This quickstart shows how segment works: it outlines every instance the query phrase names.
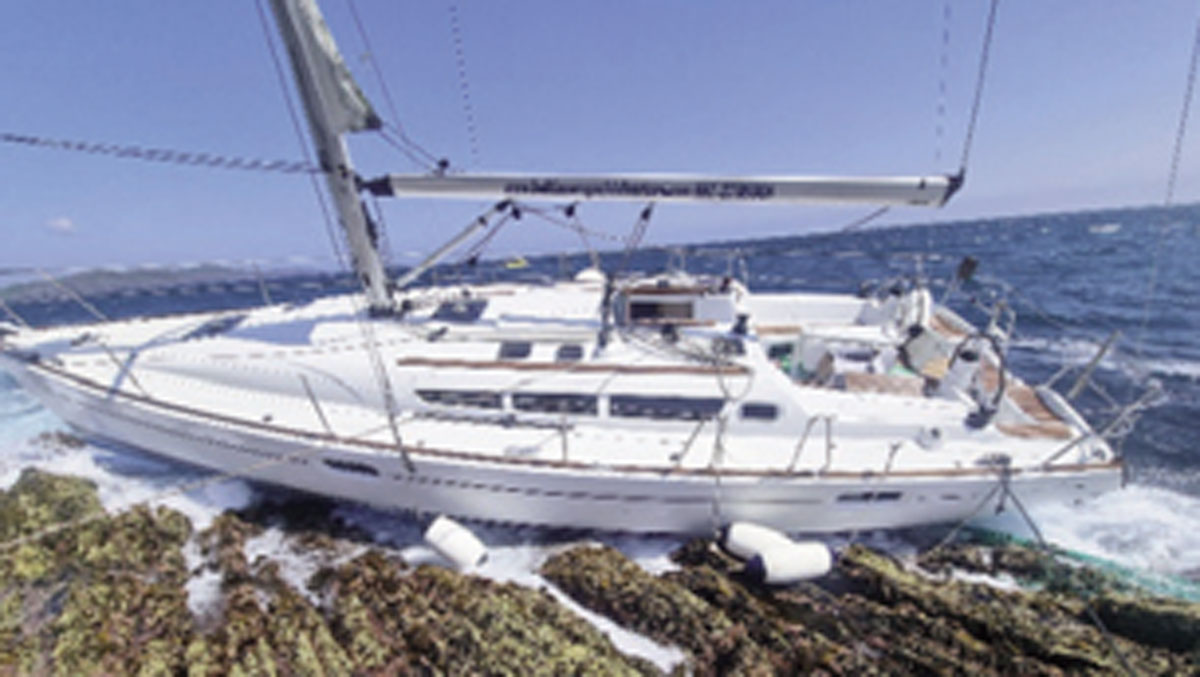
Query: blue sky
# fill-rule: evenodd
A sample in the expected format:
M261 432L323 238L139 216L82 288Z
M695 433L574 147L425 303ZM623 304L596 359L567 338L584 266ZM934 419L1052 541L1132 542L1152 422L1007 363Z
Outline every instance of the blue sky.
M922 173L954 170L961 153L987 3L952 2L947 23L944 1L685 1L460 0L456 3L478 144L469 144L448 2L355 1L407 134L460 168L536 172L673 171L727 173ZM1000 7L991 68L966 189L943 210L896 209L878 223L909 223L1162 202L1198 8L1195 2L1007 0ZM254 1L183 2L45 0L0 3L1 131L266 158L299 159L302 155L266 48ZM81 266L258 260L272 266L299 259L327 265L333 257L311 186L304 177L184 168L0 145L0 224L7 236L0 267L25 265L59 269ZM661 206L646 237L653 244L792 234L837 228L870 209ZM488 205L414 201L384 207L390 247L398 263L435 246ZM380 113L392 120L345 0L325 0L324 8L339 44ZM579 239L528 218L506 229L488 250L491 255L579 249ZM384 143L368 137L351 140L352 152L362 175L418 169ZM1200 201L1200 130L1191 125L1176 201ZM640 205L583 209L586 225L618 235L629 232ZM945 117L937 115L941 81L946 83ZM941 65L945 27L950 27L946 66Z

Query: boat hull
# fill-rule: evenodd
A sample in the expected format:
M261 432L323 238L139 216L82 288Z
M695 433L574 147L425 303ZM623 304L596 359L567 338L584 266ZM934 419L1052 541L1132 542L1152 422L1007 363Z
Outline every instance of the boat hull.
M110 441L238 477L386 508L504 523L616 531L706 534L732 521L752 521L792 533L814 533L952 523L995 509L1000 503L1002 481L1024 502L1082 500L1120 487L1120 462L1044 469L1012 469L1005 478L995 469L977 468L881 473L844 472L802 473L604 465L481 456L452 449L405 448L414 465L411 471L393 445L336 437L250 419L211 415L174 404L107 389L41 362L17 363L9 359L9 369L23 386L85 436Z

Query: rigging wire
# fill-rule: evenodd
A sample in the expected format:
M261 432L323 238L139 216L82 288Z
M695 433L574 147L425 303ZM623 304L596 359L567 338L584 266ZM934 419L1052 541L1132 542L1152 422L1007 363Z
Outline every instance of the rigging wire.
M1185 87L1185 91L1171 159L1164 204L1167 208L1172 205L1194 89L1198 58L1200 54L1200 17L1198 17L1193 41ZM1143 356L1145 338L1156 293L1161 264L1162 246L1170 224L1164 223L1159 226L1153 252L1137 340L1135 344L1135 352L1139 357Z
M388 130L393 128L390 123L384 122L384 126L376 130L376 134L395 149L405 156L414 164L427 170L438 171L448 165L448 161L442 159L434 160L428 160L424 159L408 145L402 132L398 132L399 136L395 137L389 134Z
M364 342L385 408L388 423L398 450L409 472L414 472L415 468L405 449L396 424L396 400L382 359L371 323L366 317L366 311L358 294L350 295L357 324L364 337ZM310 156L292 99L288 94L287 83L261 0L255 4L263 31L294 129L306 159ZM317 198L326 230L339 261L344 268L348 266L345 254L335 233L334 220L325 197L318 184L315 174L310 174L310 183Z
M465 53L457 3L451 2L449 6L449 12L450 30L455 53L457 72L461 97L465 119L472 166L478 166L480 159L478 139L478 133L467 72Z
M2 132L0 136L0 142L44 148L178 165L222 169L291 174L319 174L321 169L308 161L270 160L164 148L148 148L136 145L128 145L99 142L48 138L36 135Z
M942 16L943 22L941 37L941 52L939 58L938 94L935 107L935 122L934 126L935 146L934 160L937 165L941 165L945 133L947 106L947 75L949 64L950 29L952 13L950 0L946 0L943 6Z
M1200 53L1200 18L1198 18L1191 52L1189 68L1187 75L1184 96L1172 156L1164 205L1170 207L1173 201L1174 193L1183 147L1193 94L1197 68L1197 58Z
M651 218L653 213L654 203L650 202L644 207L635 223L631 232L625 243L625 247L623 255L616 274L618 276L625 271L632 257L633 252L639 247L645 236Z
M14 321L19 326L26 329L32 328L30 324L27 322L18 314L4 301L3 297L0 297L0 311L2 311Z
M290 95L282 62L278 54L270 24L263 6L263 0L257 0L255 4L261 28L288 113L291 124L305 161L312 165L310 152L294 103ZM310 185L315 195L321 211L326 232L337 260L343 268L350 268L340 241L333 228L330 210L324 195L320 188L315 173L310 173Z
M976 87L959 168L960 174L965 174L967 168L981 106L983 92L985 87L990 52L999 0L991 0L988 15L985 34L981 49L976 81Z
M842 227L838 232L845 233L852 232L864 226L889 212L890 210L890 205L884 205L866 215L851 222Z
M385 79L364 25L359 14L355 0L347 0L348 7L357 31L366 51L365 57L382 93L393 122L384 124L396 134L397 140L387 139L392 143L414 163L426 169L432 169L439 165L439 159L407 135L401 123L397 106Z

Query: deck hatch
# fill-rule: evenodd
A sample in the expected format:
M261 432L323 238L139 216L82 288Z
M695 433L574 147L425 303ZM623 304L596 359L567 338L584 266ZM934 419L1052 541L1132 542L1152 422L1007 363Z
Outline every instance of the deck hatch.
M470 300L460 299L461 300L442 302L431 316L433 320L459 323L474 322L482 316L487 306L487 300L479 299Z

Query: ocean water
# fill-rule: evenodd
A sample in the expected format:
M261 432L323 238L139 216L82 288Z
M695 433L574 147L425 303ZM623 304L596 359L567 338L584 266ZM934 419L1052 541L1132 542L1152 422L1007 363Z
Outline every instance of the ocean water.
M963 256L978 260L976 275L949 296L949 303L972 321L987 321L987 308L1002 302L1017 313L1008 362L1029 383L1043 383L1065 365L1072 368L1055 386L1064 392L1114 331L1118 337L1091 377L1100 391L1087 389L1075 402L1094 425L1103 427L1117 414L1117 405L1133 401L1154 387L1161 390L1119 443L1129 466L1129 486L1084 505L1035 507L1032 514L1044 536L1057 545L1140 572L1200 581L1200 421L1200 206L1044 215L642 250L630 257L625 269L655 271L668 267L745 277L752 289L855 292L868 280L877 284L919 275L940 299ZM201 528L223 508L246 506L273 491L235 480L174 493L172 487L203 478L205 473L130 450L91 446L73 450L39 436L66 426L0 374L0 486L8 487L26 466L84 475L97 481L106 507L117 508L150 499L182 509ZM263 301L255 278L228 274L185 279L164 271L154 275L141 274L92 294L83 281L79 291L110 317L253 306ZM558 534L486 528L479 532L493 553L481 574L541 586L536 567L558 543ZM365 530L377 544L400 551L413 562L437 558L421 544L419 527L407 517L341 503L334 508L344 522ZM530 259L526 268L513 269L498 261L442 266L432 276L434 283L520 278L550 279L585 267L588 257L577 254ZM274 301L299 301L353 289L352 279L342 274L304 273L269 276L266 288ZM9 302L28 322L37 325L90 321L89 315L70 299L24 293ZM671 567L666 555L679 542L672 538L605 537L652 571ZM277 530L247 546L285 561L284 573L302 581L317 565L290 546ZM680 657L637 636L620 637L631 649L668 666ZM979 525L1028 537L1029 530L1010 513L980 518ZM188 588L198 614L216 593L215 582L199 576ZM914 545L903 534L854 534L876 546L904 551ZM618 269L624 257L618 252L603 254L605 268Z

